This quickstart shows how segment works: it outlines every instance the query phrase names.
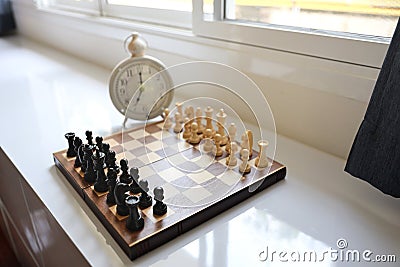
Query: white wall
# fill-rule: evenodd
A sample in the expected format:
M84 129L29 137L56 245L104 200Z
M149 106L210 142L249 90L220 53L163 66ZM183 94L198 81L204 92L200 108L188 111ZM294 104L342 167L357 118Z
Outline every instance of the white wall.
M83 15L67 16L55 13L36 10L29 0L15 0L14 7L19 33L58 48L66 52L99 64L111 70L115 64L126 57L121 41L132 31L140 31L149 43L151 48L147 53L159 58L169 66L179 63L195 60L208 60L227 64L244 72L258 84L268 100L274 114L278 133L340 157L346 158L355 134L362 119L369 98L379 71L379 69L284 52L208 39L191 35L189 31L168 29L123 21L116 22L108 19L87 17ZM383 62L384 53L381 56Z

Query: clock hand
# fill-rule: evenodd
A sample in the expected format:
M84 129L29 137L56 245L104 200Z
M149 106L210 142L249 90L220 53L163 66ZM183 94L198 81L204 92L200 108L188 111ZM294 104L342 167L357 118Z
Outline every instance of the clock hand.
M139 72L139 80L141 86L143 83L142 76L142 72Z

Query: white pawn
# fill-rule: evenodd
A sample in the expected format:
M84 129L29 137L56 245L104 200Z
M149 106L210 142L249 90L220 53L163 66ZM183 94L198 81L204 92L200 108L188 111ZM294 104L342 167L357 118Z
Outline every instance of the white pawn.
M179 112L176 112L174 116L175 120L175 122L174 129L173 129L175 133L179 133L182 130L181 115Z
M231 166L236 166L237 162L237 159L235 155L238 150L238 144L237 146L236 142L231 142L230 145L230 152L229 156L228 156L226 161L226 165Z
M170 115L170 112L168 108L167 107L164 111L164 115L165 119L164 124L164 130L168 130L172 127L172 123L171 118L169 115Z
M213 140L211 139L212 135L212 133L211 129L206 129L204 132L203 141L204 139L203 151L207 153L212 151L212 150L214 146Z
M247 149L243 149L241 154L241 158L242 162L239 167L239 171L243 173L249 173L251 171L251 167L248 163L249 155L249 150Z

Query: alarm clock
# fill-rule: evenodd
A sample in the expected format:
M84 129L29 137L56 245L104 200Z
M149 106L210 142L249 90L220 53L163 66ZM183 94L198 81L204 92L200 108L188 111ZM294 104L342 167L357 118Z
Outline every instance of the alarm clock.
M126 38L124 42L124 47L129 52L130 57L118 63L111 73L109 80L109 92L113 104L121 114L125 115L125 123L127 119L144 120L152 119L162 114L170 104L173 98L173 82L164 64L160 60L144 54L147 47L147 43L136 31ZM127 47L126 44L130 38L131 39Z

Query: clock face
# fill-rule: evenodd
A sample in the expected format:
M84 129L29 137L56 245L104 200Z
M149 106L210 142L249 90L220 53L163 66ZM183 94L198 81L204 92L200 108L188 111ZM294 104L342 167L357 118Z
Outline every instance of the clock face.
M145 56L143 57L130 58L123 61L115 67L110 78L109 85L110 96L115 107L128 118L139 120L143 120L150 119L162 114L163 110L168 107L172 100L173 96L172 86L173 86L171 78L167 71L163 71L165 68L162 63L151 57Z

